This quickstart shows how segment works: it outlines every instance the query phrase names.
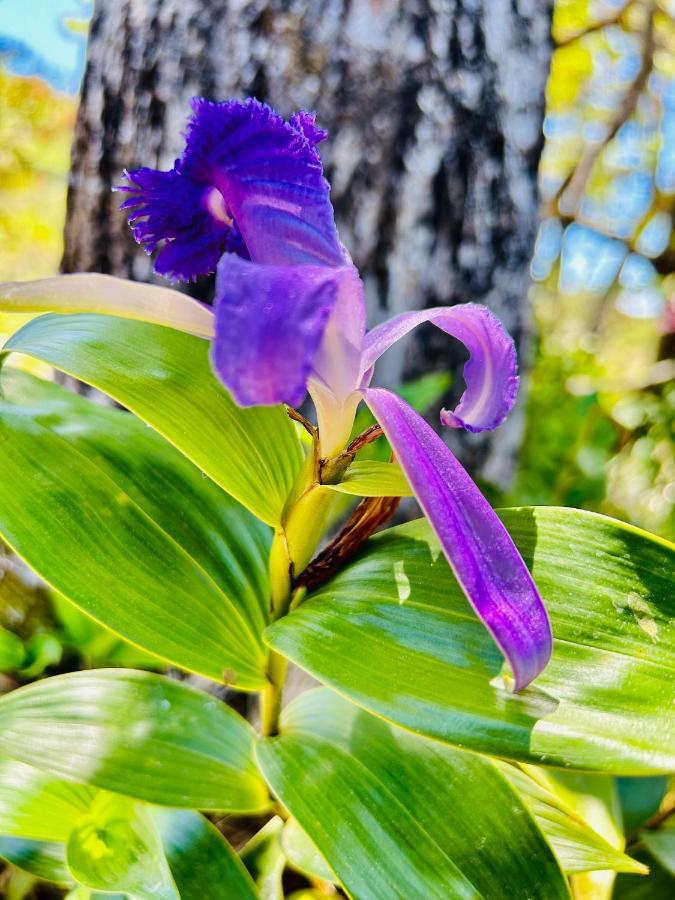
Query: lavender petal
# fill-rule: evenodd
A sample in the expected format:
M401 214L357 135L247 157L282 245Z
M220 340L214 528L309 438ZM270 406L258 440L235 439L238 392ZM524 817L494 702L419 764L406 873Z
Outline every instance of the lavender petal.
M467 388L454 411L442 410L441 417L443 424L476 432L493 429L502 423L515 401L518 383L516 353L513 341L495 315L485 307L477 304L464 304L452 307L442 307L399 315L372 330L366 337L361 372L363 376L387 349L419 324L430 322L464 343L470 353L470 358L465 365L463 373Z
M539 593L525 564L506 529L471 479L441 439L425 421L401 399L385 389L364 389L362 394L384 431L421 507L439 538L443 551L460 585L477 614L486 626L511 666L516 690L521 690L543 670L551 655L552 639L549 619Z
M226 253L219 264L216 285L215 334L211 349L212 364L218 376L240 406L271 405L282 402L297 406L304 398L313 360L318 351L327 322L334 307L344 269L319 266L287 266L259 265Z

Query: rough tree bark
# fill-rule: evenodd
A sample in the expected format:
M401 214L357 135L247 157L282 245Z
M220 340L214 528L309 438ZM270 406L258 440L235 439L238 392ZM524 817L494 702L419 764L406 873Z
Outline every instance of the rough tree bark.
M550 48L551 0L130 0L96 0L73 157L63 271L95 270L141 279L152 278L149 262L134 244L110 189L125 166L169 166L179 151L189 97L198 94L217 99L254 94L287 114L299 107L313 108L332 136L323 149L341 236L365 279L371 324L406 309L474 300L489 304L516 337L523 359L530 327L527 302L528 268L537 217L536 177ZM450 437L473 473L502 484L507 483L521 432L518 414L492 437ZM412 337L404 351L391 350L378 373L378 382L388 384L448 365L450 341L432 328Z

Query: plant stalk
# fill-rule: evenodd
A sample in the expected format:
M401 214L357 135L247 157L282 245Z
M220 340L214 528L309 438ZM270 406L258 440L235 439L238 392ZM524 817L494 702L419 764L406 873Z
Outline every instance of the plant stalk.
M279 721L282 705L283 688L287 670L287 659L271 649L269 658L268 671L269 682L260 694L260 724L261 732L264 737L270 737L276 735L279 729Z
M320 462L318 458L318 441L315 440L312 454L308 458L291 492L284 512L282 524L275 532L270 552L269 565L271 601L270 618L272 623L288 613L291 600L294 577L307 566L324 531L327 515L337 495L320 487ZM278 733L283 690L287 669L287 659L274 651L270 651L268 667L268 683L260 694L260 708L261 730L263 736L272 736Z

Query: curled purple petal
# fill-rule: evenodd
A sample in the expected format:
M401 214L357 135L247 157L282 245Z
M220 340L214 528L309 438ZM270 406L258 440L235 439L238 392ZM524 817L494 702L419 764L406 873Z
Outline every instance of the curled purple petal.
M313 360L321 343L326 324L335 305L345 269L320 266L277 266L256 264L225 253L219 264L216 283L215 334L211 349L212 364L218 376L240 406L271 405L282 402L297 406L304 398Z
M444 553L460 585L477 614L485 624L511 666L516 690L521 690L543 670L551 656L552 638L548 615L532 578L509 534L479 490L442 440L424 420L401 399L384 389L363 389L362 394L384 431L406 475L418 501L439 539Z
M484 306L476 304L465 304L452 307L442 307L399 315L370 331L366 337L360 373L365 374L388 348L418 325L429 321L444 331L463 342L470 354L463 373L467 388L454 411L442 410L441 417L443 424L476 432L493 429L502 423L515 401L518 383L516 351L513 341L497 317Z
M318 144L328 137L328 132L316 125L316 114L305 110L300 110L290 118L289 123L292 127L299 131L310 141L314 144Z

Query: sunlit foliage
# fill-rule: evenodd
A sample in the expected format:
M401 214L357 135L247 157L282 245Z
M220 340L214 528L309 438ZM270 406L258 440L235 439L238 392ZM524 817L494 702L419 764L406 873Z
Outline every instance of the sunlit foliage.
M672 358L675 299L673 216L675 204L675 28L672 3L558 0L553 31L557 42L547 95L546 142L541 168L543 219L532 268L539 343L529 399L527 435L515 494L523 502L571 504L607 512L671 537L675 531L675 455L673 440L675 363Z
M0 240L3 246L0 261L0 278L6 280L47 275L57 271L62 247L62 231L65 212L67 174L76 105L74 98L56 93L40 79L11 75L0 67L0 105L2 112L0 119Z

